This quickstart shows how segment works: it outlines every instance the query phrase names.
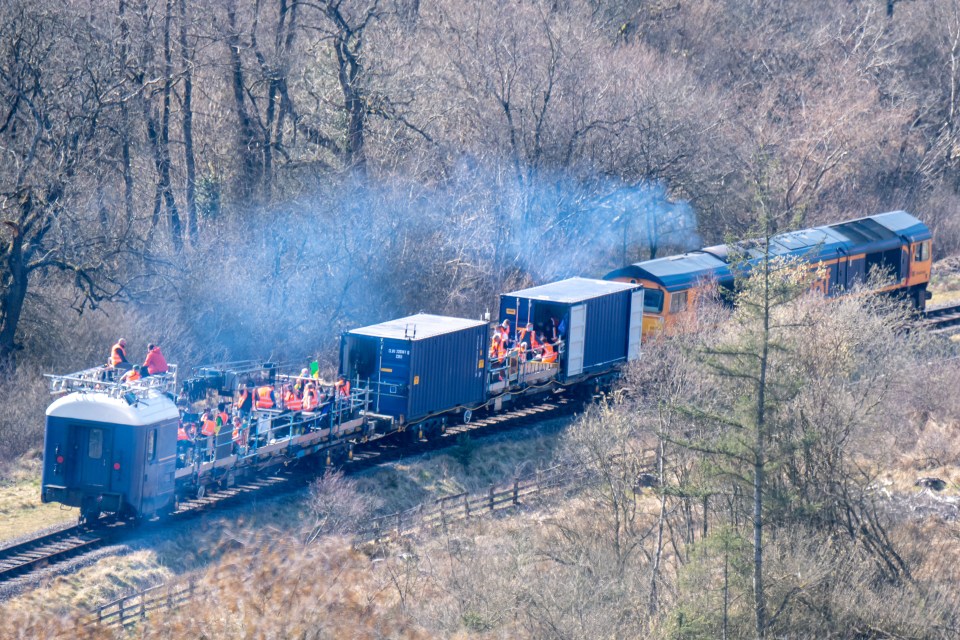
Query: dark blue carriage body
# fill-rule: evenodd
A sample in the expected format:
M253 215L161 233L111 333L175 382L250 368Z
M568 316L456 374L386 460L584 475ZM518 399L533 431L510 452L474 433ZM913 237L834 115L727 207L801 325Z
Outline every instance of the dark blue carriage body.
M581 278L571 278L566 280L500 295L499 321L509 320L513 336L528 324L533 324L536 331L549 339L555 322L559 339L565 344L564 355L560 360L559 380L563 381L580 376L611 369L616 365L639 356L640 335L642 318L642 288L633 284Z
M933 238L929 227L905 211L894 211L835 224L779 234L770 239L770 253L776 256L791 256L813 263L824 263L827 269L828 293L833 295L865 282L874 267L892 272L896 281L904 278L908 271L908 252L904 249L911 244ZM730 257L735 253L747 258L739 267L746 270L762 257L761 252L748 241L732 245L718 245L687 253L633 264L606 274L605 279L646 280L656 283L671 293L696 287L706 280L715 280L723 287L732 288L734 279Z
M41 496L42 502L56 502L80 508L85 515L102 512L142 515L151 515L172 504L174 495L177 429L179 414L173 402L162 395L140 399L132 405L122 399L96 393L72 393L54 402L47 410Z
M489 330L486 322L425 314L419 314L349 331L343 335L341 341L340 373L353 381L371 389L370 410L376 414L390 416L402 422L412 423L459 408L469 408L486 401L486 358Z

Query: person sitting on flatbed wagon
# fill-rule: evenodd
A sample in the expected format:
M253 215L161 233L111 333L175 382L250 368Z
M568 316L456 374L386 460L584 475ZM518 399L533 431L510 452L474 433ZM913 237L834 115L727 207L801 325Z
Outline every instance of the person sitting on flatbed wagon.
M303 400L296 389L296 388L288 384L286 387L284 395L284 406L288 411L299 412L303 410Z
M319 406L319 400L315 384L312 382L308 382L304 388L304 393L302 401L302 410L308 412L314 411Z
M337 382L333 385L336 391L338 398L345 400L350 400L350 381L346 379L342 374L337 377Z
M255 400L254 405L256 409L271 409L275 407L277 403L273 387L270 385L262 385L255 390Z
M555 363L557 360L557 352L552 344L546 341L543 345L543 353L541 357L541 361L545 363Z
M156 375L166 373L169 369L166 361L160 350L159 345L150 344L148 345L148 352L143 365L146 369L145 375Z

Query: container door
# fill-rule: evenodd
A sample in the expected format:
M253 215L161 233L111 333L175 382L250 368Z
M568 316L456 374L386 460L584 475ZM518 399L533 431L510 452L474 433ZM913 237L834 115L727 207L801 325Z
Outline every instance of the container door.
M81 486L109 488L111 466L112 432L110 428L86 426L78 428L80 459L78 467L79 473L79 483Z
M581 304L570 308L568 336L568 342L566 351L567 369L567 377L578 375L583 371L586 325L586 305Z
M631 294L630 320L628 332L628 340L627 361L639 360L641 348L641 341L643 317L643 310L644 292L643 288L637 288Z
M408 400L410 392L409 386L411 377L411 360L412 340L380 339L380 348L378 362L377 381L378 394L374 411L377 413L394 416L406 416L409 411Z

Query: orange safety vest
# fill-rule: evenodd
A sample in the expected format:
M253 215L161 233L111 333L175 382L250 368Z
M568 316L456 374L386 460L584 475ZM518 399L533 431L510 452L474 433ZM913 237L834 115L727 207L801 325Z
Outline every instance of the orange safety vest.
M535 349L541 347L537 340L535 330L520 329L518 340L517 338L518 343L527 342L529 349Z
M137 369L132 369L121 377L121 382L133 382L141 379L141 375Z
M317 391L311 387L305 390L302 402L302 411L311 411L318 406L318 398Z
M491 359L498 361L504 359L506 352L503 346L502 340L498 340L493 342L490 349L490 355Z
M240 393L237 401L234 406L239 410L243 409L248 400L249 395L247 389L245 388L240 391Z
M229 415L224 411L217 414L217 434L219 434L220 430L227 425L229 421Z
M544 350L541 360L542 362L551 363L556 362L557 357L557 353L551 344L545 342L543 346Z
M246 443L246 435L245 431L241 429L239 425L234 424L232 434L232 441L236 443L241 446L244 446Z
M273 389L269 386L261 386L256 391L257 396L256 401L256 408L261 409L269 409L275 405L271 396Z
M201 433L203 436L210 437L216 435L217 426L215 421L211 419L204 419L202 426Z
M116 366L126 361L125 349L118 343L112 347L111 356L109 362L112 366Z
M350 393L350 382L347 380L342 381L342 382L338 380L335 386L339 392L340 395L344 397L349 397Z
M284 398L284 403L286 408L292 411L301 411L303 408L303 402L299 396L293 391L289 391Z
M180 425L178 428L177 441L189 441L189 437L183 425Z

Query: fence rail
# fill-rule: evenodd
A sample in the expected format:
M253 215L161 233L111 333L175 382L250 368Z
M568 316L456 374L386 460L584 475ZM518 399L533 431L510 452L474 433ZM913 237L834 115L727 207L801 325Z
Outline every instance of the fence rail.
M161 609L167 610L174 609L193 599L198 589L195 577L190 579L162 584L147 588L134 594L122 597L100 606L91 612L80 621L83 626L118 626L125 627L144 620L150 612Z
M423 503L414 508L376 518L354 534L355 545L378 543L399 538L423 529L445 528L450 523L503 510L521 505L521 499L533 496L541 496L587 478L587 471L555 467L528 477L515 479L512 484L501 487L491 485L486 492L474 494L462 493L441 498L432 503Z

